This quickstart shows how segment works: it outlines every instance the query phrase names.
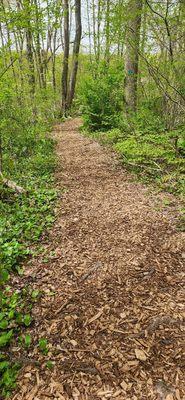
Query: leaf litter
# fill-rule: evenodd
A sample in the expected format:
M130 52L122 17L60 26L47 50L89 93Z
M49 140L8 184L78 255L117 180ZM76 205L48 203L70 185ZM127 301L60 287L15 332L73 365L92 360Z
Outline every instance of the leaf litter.
M33 309L34 324L27 330L32 338L32 346L25 356L17 348L13 349L13 356L22 359L23 367L19 378L17 392L12 396L12 400L44 400L50 399L99 400L111 399L138 400L151 399L162 400L185 400L184 369L184 319L185 315L184 300L184 233L177 231L179 204L173 197L173 206L159 210L159 204L163 204L164 198L173 196L154 192L148 187L133 181L133 177L123 170L115 155L92 140L81 135L78 130L81 121L75 118L55 127L54 136L57 140L58 169L56 173L56 185L61 194L56 213L56 222L51 232L42 239L43 253L32 258L28 263L25 274L15 285L30 283L34 289L43 294ZM48 352L45 356L38 349L38 342L41 337L47 338ZM52 362L52 368L47 368L47 362Z

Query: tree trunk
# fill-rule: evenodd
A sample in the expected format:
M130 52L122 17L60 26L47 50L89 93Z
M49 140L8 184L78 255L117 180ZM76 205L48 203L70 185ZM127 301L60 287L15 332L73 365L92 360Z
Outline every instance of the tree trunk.
M42 59L41 45L40 38L41 20L39 16L39 6L37 0L34 0L35 12L35 33L36 51L36 57L38 68L38 70L39 84L41 88L45 88L46 86L43 64Z
M137 93L138 71L139 56L140 36L141 19L142 7L142 0L129 0L128 7L128 11L130 11L130 14L127 28L126 41L126 46L125 69L126 73L125 84L125 100L128 113L129 112L135 112L137 109Z
M96 15L95 4L95 0L93 0L92 3L92 19L93 35L93 48L96 61L97 61L97 45L96 28Z
M31 95L34 95L35 91L35 73L34 62L34 58L32 46L32 34L30 25L27 29L26 34L26 40L27 54L28 66L29 64L28 80L29 82Z
M106 42L105 47L105 60L107 65L109 65L110 53L110 0L107 0L106 3L106 19L105 34L105 38Z
M75 0L75 17L76 31L74 43L73 54L72 70L71 73L69 88L67 104L68 109L70 109L73 101L75 92L76 80L78 68L79 54L81 39L82 32L81 15L81 0Z
M65 115L67 110L67 102L68 82L68 74L69 54L69 5L68 0L64 0L64 47L63 62L62 81L62 114Z
M87 18L88 30L89 46L89 54L91 64L92 62L92 47L91 32L91 25L90 20L91 18L90 13L90 9L89 0L86 0L87 10Z

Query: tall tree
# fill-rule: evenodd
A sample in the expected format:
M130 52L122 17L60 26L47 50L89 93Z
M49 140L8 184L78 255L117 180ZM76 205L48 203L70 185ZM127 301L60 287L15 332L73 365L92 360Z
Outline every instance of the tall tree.
M140 37L141 20L142 8L142 0L129 0L128 5L128 9L129 15L127 27L126 38L126 43L125 66L125 70L126 74L125 83L125 100L127 109L130 113L130 111L135 112L137 108L137 94L138 72L139 57Z
M82 32L81 13L81 0L75 0L75 22L76 30L74 43L73 52L72 68L69 86L68 96L67 101L67 105L68 109L70 109L74 98L76 82L77 75L78 69L79 55Z
M69 4L68 0L64 0L63 6L64 8L64 45L63 62L62 81L62 114L65 115L67 110L67 103L68 83L68 75L69 55Z
M108 66L109 63L110 53L110 0L106 0L106 10L105 33L105 60Z

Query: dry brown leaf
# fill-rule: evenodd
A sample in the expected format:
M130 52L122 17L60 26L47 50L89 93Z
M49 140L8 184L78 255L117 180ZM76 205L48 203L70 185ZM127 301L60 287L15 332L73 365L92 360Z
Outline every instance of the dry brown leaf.
M147 359L147 357L144 351L139 349L135 349L135 354L137 359L141 361L146 361Z

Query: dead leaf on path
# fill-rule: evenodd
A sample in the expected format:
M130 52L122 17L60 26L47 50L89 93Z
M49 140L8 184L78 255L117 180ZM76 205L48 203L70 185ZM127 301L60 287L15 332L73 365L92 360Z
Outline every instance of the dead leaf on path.
M137 359L141 361L146 361L147 359L147 357L144 351L139 349L135 349L135 354Z

